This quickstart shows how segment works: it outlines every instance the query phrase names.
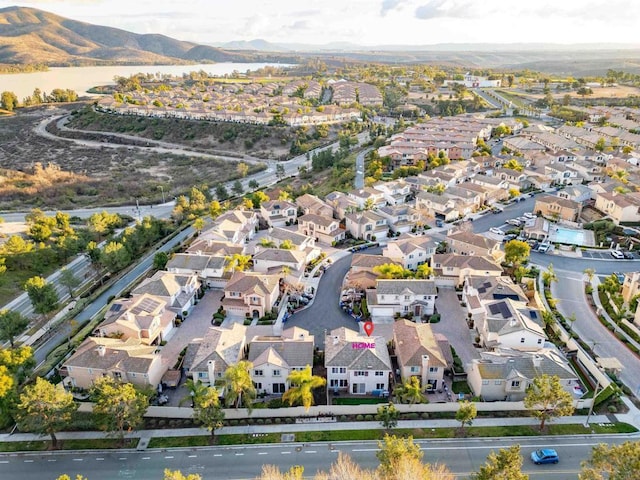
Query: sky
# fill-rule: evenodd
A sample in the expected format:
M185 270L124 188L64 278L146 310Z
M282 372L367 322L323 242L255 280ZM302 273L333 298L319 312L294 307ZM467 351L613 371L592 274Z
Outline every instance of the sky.
M221 43L229 41L261 39L277 43L299 43L320 45L332 42L347 42L365 46L380 45L427 45L443 43L628 43L640 46L640 2L632 0L332 0L44 0L30 1L0 0L0 8L16 5L38 8L81 21L120 28L138 33L160 33L179 39L202 43Z

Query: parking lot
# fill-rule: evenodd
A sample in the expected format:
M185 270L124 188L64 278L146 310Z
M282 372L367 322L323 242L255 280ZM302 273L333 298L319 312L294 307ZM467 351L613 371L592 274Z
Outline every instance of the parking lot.
M603 250L599 251L595 250L586 250L582 252L582 257L586 259L597 259L610 260L614 260L609 250ZM630 254L633 258L625 258L628 260L636 259L640 258L637 253L623 252L628 255ZM621 262L624 259L620 259Z

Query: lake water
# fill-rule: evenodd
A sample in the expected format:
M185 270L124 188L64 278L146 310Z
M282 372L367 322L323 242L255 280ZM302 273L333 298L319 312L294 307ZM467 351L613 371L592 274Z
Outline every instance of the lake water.
M13 91L20 100L32 94L36 87L47 94L56 88L69 89L76 91L81 96L87 94L87 90L98 85L113 84L114 76L127 76L138 73L158 73L176 75L180 76L184 73L203 70L213 76L221 76L225 74L230 74L235 70L243 74L248 70L256 70L266 66L277 66L272 63L217 63L213 64L179 65L106 66L70 67L54 67L45 72L0 75L0 91ZM280 64L281 67L290 66Z

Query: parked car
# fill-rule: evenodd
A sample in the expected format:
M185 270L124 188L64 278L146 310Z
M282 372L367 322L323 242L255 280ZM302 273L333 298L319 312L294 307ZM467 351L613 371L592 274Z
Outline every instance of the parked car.
M491 212L494 214L497 214L502 213L502 210L501 210L497 208L492 208Z
M559 458L558 454L555 449L547 448L536 450L531 453L531 458L533 462L538 465L543 464L551 463L556 464L559 462Z
M436 225L436 227L443 227L444 225L444 224L443 220L439 219L436 219L435 223Z
M513 240L517 238L517 235L513 234L508 234L503 237L502 242L507 242Z
M510 219L506 221L506 223L514 226L518 227L522 224L521 223L519 220L515 219Z
M492 233L499 235L504 235L504 232L498 228L496 227L492 227L488 230Z
M548 244L543 243L538 246L537 251L541 253L545 253L550 250L551 246L552 245Z
M530 212L525 212L523 215L524 217L528 219L532 219L536 218L536 215Z
M610 253L613 258L618 259L623 259L625 258L623 252L618 250L612 250Z
M623 252L624 258L627 259L633 259L635 258L632 252Z

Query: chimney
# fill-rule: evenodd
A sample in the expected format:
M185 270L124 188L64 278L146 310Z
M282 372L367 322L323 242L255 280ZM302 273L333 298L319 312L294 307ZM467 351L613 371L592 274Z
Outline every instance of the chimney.
M210 359L207 363L207 368L209 380L209 384L213 385L215 381L215 361Z
M539 368L540 368L542 359L542 357L541 357L537 355L533 356L532 360L534 367Z
M97 349L97 352L100 357L104 357L104 356L106 352L106 347L103 345L99 345Z
M337 335L333 337L333 345L337 345L339 342L339 338Z

